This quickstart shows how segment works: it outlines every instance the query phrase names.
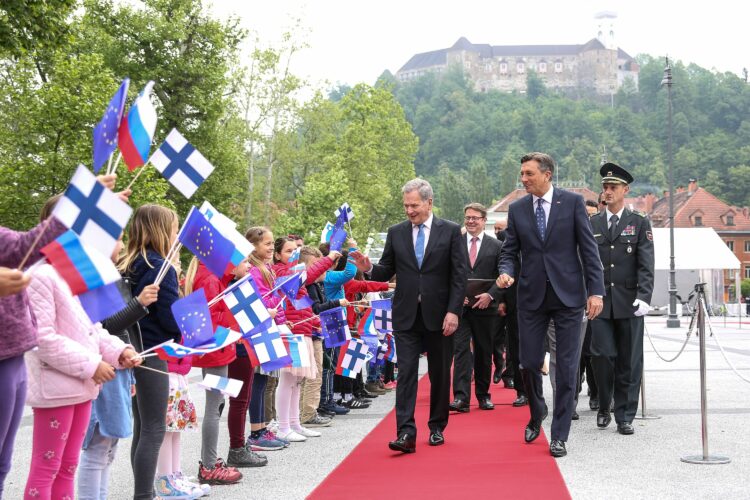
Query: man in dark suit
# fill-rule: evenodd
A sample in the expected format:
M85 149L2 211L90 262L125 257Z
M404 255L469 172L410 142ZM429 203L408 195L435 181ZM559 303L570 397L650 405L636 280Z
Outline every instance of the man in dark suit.
M654 285L654 248L650 221L643 215L625 208L624 201L633 178L625 169L613 163L605 163L600 169L606 209L590 218L604 268L604 280L606 292L602 314L592 323L591 349L600 405L597 417L597 427L606 428L611 421L608 405L614 389L614 411L618 433L625 435L633 434L632 421L637 411L643 365L643 316L648 312Z
M525 440L532 443L539 435L542 421L547 415L547 406L544 401L541 368L545 357L544 342L550 320L555 321L557 366L554 412L551 430L550 453L557 458L567 454L566 447L573 410L580 351L581 324L585 309L590 320L596 317L602 309L603 284L602 267L582 196L552 187L551 180L555 167L553 158L543 153L529 153L521 159L521 180L528 194L509 206L507 236L501 252L501 268L497 286L508 287L518 278L518 312L521 373L529 400L531 417L525 431ZM520 259L520 270L516 268L516 259Z
M501 293L495 282L498 272L501 245L498 240L484 234L487 210L480 203L471 203L464 207L464 224L466 228L465 243L468 254L466 263L468 267L467 296L464 300L464 309L454 339L453 401L450 405L450 410L464 413L469 411L471 378L473 365L476 397L482 410L494 410L489 391L492 366L493 335L498 318L497 306ZM473 339L473 360L470 346Z
M358 265L371 268L370 277L376 281L389 281L395 275L398 282L393 299L392 316L398 359L399 374L396 397L397 439L389 443L391 450L414 453L417 431L414 418L417 390L419 357L426 346L429 377L431 386L429 427L431 432L428 443L433 446L444 444L443 432L448 423L450 395L450 370L453 354L453 335L458 325L465 295L467 264L467 253L465 241L457 224L435 217L432 212L433 192L429 183L421 178L406 182L402 190L404 207L408 220L390 227L388 231L382 257L377 265L371 266L368 258L360 254L353 256Z

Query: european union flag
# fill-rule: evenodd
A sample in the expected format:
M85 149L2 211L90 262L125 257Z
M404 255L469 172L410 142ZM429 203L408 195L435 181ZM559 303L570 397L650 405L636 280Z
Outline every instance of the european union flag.
M122 82L120 87L111 100L102 118L93 130L93 162L94 172L98 173L101 167L104 163L111 155L117 147L118 133L119 126L122 119L126 99L130 81L129 78L125 78Z
M223 236L200 211L193 206L178 236L180 242L187 248L215 275L222 278L229 269L233 268L232 257L236 246L228 239Z
M199 289L189 295L172 303L171 309L176 322L179 327L182 334L182 345L189 347L196 347L205 344L215 337L209 309L204 290Z
M93 289L78 295L79 300L83 308L93 323L99 322L109 317L123 309L126 305L119 290L117 282L109 284Z
M341 227L336 226L333 231L330 241L330 250L340 252L342 248L343 244L347 237L347 233L345 229Z

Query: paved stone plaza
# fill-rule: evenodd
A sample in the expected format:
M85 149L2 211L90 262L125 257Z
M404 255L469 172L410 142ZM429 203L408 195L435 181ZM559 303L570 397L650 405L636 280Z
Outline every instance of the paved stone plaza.
M750 498L746 481L750 474L750 439L747 434L747 420L750 415L750 384L742 380L727 366L712 337L707 340L709 452L729 456L732 463L725 465L693 465L680 462L680 456L702 453L698 340L693 336L683 354L674 363L666 363L657 357L648 339L644 339L648 413L662 417L657 420L636 420L634 436L622 436L616 433L614 421L607 430L596 429L594 411L589 411L585 384L578 407L581 419L573 423L568 447L569 455L557 461L574 499L619 499L656 498L660 499L713 498L731 499ZM303 499L393 407L395 395L390 393L376 399L369 409L352 411L350 415L336 418L334 426L322 429L323 437L292 445L287 451L269 453L269 466L259 469L242 469L246 476L241 485L215 487L210 498L223 499ZM726 328L722 319L714 318L714 329L730 359L746 378L750 379L750 321L740 325L728 318ZM27 409L17 440L13 466L5 486L7 499L21 498L28 467L31 444L31 411ZM649 317L646 324L658 350L667 358L674 356L684 342L688 321L684 317L681 329L666 329L664 317ZM110 498L118 500L132 498L129 441L123 440L114 465ZM183 470L190 475L196 475L200 446L199 434L183 436ZM372 471L372 484L358 486L364 488L381 488L387 481L383 471ZM201 415L204 393L196 388L192 391ZM226 453L229 438L224 427L219 449ZM194 370L191 375L192 383L200 379L200 371ZM545 431L549 432L549 418L545 423ZM450 425L445 438L450 441ZM519 440L523 435L523 429L518 429ZM495 392L505 390L492 386ZM383 453L389 453L384 442ZM489 428L477 432L493 432ZM549 384L545 392L551 394Z

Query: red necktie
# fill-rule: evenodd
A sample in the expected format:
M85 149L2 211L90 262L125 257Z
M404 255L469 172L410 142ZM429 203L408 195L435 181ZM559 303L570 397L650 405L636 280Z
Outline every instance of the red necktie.
M471 241L470 252L469 250L470 264L473 269L476 260L477 254L477 245L478 237L472 237Z

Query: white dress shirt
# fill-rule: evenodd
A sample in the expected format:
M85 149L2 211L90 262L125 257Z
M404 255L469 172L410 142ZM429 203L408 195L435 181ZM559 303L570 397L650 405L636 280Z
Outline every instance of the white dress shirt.
M538 204L538 200L541 199L543 200L542 206L545 214L545 227L548 223L551 206L551 204L553 197L553 185L549 189L541 198L535 195L532 195L533 199L533 207L532 205L533 214L536 218L536 211Z
M423 250L426 250L430 234L430 232L433 220L433 214L431 213L427 220L423 223L424 225L423 234L424 232L424 246ZM416 247L416 243L419 230L419 225L413 225L412 238L413 236L413 246Z
M481 247L482 242L484 235L484 231L482 231L476 236L478 239L476 243L477 252L477 256ZM467 241L467 250L470 254L471 246L471 241L474 236L473 236L467 231L466 235Z

